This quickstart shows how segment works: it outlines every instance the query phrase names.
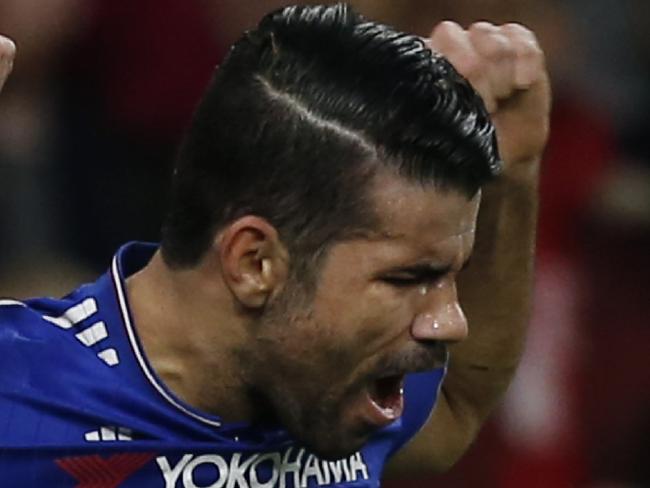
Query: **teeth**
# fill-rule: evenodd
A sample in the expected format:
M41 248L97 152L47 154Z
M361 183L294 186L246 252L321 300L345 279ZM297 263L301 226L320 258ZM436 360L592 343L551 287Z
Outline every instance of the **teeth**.
M391 417L395 415L394 409L389 407L384 407L386 408L382 408L382 410L387 416L391 416Z

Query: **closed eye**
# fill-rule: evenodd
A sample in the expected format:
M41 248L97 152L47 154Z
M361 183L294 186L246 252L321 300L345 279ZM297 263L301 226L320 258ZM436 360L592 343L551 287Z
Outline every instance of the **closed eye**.
M435 284L450 271L450 268L433 268L426 266L411 268L407 270L403 270L394 274L390 274L382 277L383 281L395 287L406 287Z
M409 277L398 277L392 276L383 278L383 281L393 286L398 287L405 287L416 286L419 284L423 284L419 280Z

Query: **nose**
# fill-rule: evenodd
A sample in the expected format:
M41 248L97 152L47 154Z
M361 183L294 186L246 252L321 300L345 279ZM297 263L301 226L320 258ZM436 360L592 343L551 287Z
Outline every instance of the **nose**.
M428 291L423 297L423 307L414 319L411 328L411 334L414 339L420 341L433 341L458 342L464 340L468 334L467 319L458 301L455 282L442 283Z

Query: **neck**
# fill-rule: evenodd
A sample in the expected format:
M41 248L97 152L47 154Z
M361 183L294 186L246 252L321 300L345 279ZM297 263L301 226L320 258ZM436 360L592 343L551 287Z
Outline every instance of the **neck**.
M127 293L136 330L148 361L166 386L185 402L194 407L209 413L219 415L227 422L251 420L252 406L245 389L245 382L243 378L242 357L245 353L245 345L250 343L247 336L246 318L238 310L230 292L221 279L221 274L216 263L210 263L208 259L192 269L173 270L168 267L158 251L147 266L127 280Z

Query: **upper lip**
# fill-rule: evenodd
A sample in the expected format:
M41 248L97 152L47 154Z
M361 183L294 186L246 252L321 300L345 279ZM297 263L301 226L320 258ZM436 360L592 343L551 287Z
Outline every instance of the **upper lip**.
M436 369L445 365L447 360L448 354L447 348L443 346L434 352L428 351L424 354L426 357L419 356L413 359L411 355L405 356L399 356L385 359L389 363L387 364L383 361L380 362L376 371L367 377L367 381L372 382L384 378L395 376L403 376L407 374L429 371Z
M381 369L373 377L375 379L399 375L429 371L444 366L447 360L448 354L446 346L440 342L435 344L427 346L422 346L415 350L399 356L393 356L382 362Z

